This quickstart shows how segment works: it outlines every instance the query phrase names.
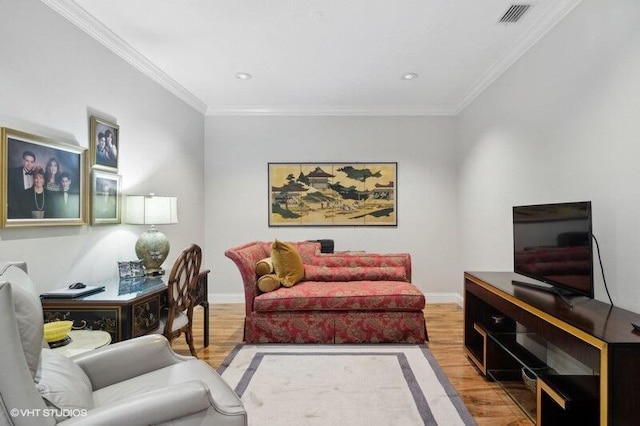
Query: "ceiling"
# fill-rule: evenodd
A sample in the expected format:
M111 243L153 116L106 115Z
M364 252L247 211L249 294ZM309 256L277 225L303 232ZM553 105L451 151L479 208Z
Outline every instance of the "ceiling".
M207 115L251 114L404 115L455 115L464 108L578 4L579 0L248 0L41 0L46 4L196 109ZM500 19L513 4L532 5L516 23L499 23ZM246 80L236 78L238 73L248 73L253 77ZM419 76L410 80L402 78L408 72Z

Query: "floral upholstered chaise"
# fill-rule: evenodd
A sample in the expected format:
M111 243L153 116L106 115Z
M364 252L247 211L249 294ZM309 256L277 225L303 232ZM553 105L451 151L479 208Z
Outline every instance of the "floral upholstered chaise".
M271 256L272 242L253 242L226 251L225 255L235 262L240 271L244 286L246 310L244 340L249 343L423 343L428 339L424 317L425 298L421 291L411 283L411 259L409 254L378 254L355 252L320 254L320 242L290 243L298 252L304 266L304 277L292 287L277 287L273 291L263 292L259 289L256 268L258 263Z

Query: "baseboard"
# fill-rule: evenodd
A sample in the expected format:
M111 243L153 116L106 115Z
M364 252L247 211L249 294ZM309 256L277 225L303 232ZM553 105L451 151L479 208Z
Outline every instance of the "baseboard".
M457 293L428 293L425 295L427 304L448 303L455 303L462 307L463 303L463 300L461 295ZM244 303L244 293L210 293L208 296L209 303L214 304L237 303Z
M461 295L457 293L426 293L425 297L426 297L426 304L449 303L455 303L459 305L459 306L463 306L463 299Z

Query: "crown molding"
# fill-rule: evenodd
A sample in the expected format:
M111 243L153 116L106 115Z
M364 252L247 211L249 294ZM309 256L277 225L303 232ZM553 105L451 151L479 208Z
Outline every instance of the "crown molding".
M560 0L532 26L532 30L522 36L517 42L514 48L493 64L486 73L473 84L468 92L457 105L437 107L422 106L414 107L397 106L385 107L380 106L312 107L276 107L244 106L231 108L227 107L209 107L127 43L97 20L72 0L40 0L46 5L58 13L171 93L201 113L208 116L318 116L322 115L339 116L456 116L468 106L572 10L583 0Z
M454 114L457 115L461 112L469 105L485 90L505 72L533 46L541 39L572 10L583 0L563 0L556 2L552 8L539 18L533 26L531 30L519 38L514 48L498 59L498 61L491 66L485 74L472 85L471 89L462 99L454 109Z
M207 111L207 105L170 77L163 71L88 13L72 0L40 0L46 5L55 11L120 57L174 95L198 111L203 114Z
M435 108L426 106L422 107L405 107L401 106L393 107L350 106L344 107L294 106L273 108L275 107L254 107L250 106L244 107L235 107L237 108L215 107L209 107L204 115L211 116L452 116L456 115L454 108L450 107Z

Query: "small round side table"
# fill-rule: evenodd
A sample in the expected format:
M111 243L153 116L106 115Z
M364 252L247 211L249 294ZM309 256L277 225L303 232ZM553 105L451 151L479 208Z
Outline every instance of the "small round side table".
M98 330L72 330L68 333L71 340L70 344L53 349L51 349L65 356L70 357L85 352L105 346L111 343L111 336L109 332Z

